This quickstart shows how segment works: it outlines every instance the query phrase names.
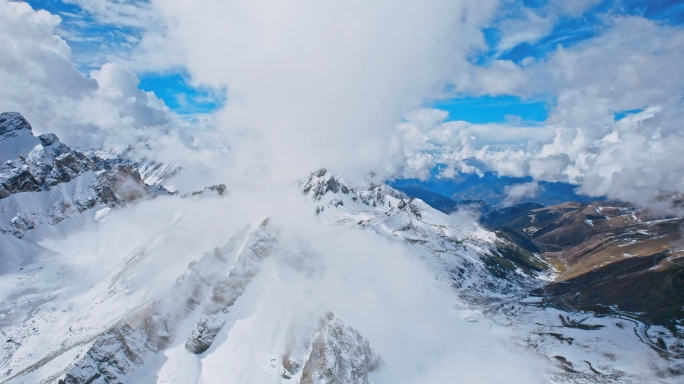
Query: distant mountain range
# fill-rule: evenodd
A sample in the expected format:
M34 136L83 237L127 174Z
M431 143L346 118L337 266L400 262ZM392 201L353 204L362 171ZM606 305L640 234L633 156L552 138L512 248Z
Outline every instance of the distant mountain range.
M536 291L535 295L544 296L546 304L565 309L610 313L626 311L642 320L672 327L684 316L684 273L681 260L684 253L677 245L682 241L681 229L684 219L653 214L620 202L609 202L577 194L572 184L540 182L536 196L523 198L519 204L506 206L506 189L532 181L528 178L500 177L490 172L483 175L463 175L453 180L428 180L406 179L396 180L390 185L412 197L422 200L434 208L448 214L466 205L480 212L480 222L484 227L517 244L522 249L540 255L561 273L556 281Z
M474 203L484 209L501 208L509 203L535 203L547 206L554 205L569 201L580 202L601 201L605 198L591 197L579 194L575 191L577 186L566 183L540 181L535 191L529 195L513 200L508 197L507 189L533 182L533 178L515 178L499 175L493 172L486 172L482 176L475 174L461 174L453 179L438 179L434 178L424 181L417 179L398 179L391 181L389 185L414 197L421 199L433 207L446 213L452 212L460 206Z

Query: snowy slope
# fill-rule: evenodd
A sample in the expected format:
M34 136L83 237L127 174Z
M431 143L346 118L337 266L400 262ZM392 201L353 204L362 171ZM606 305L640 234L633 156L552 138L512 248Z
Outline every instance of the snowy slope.
M499 327L515 331L514 340L547 357L556 368L547 372L546 380L555 383L651 383L654 377L664 383L679 383L684 373L684 327L675 331L642 323L627 314L606 316L562 311L542 305L542 298L529 296L530 288L548 282L552 276L547 273L525 273L518 267L514 273L498 274L487 268L486 259L499 257L502 239L480 227L472 217L444 215L417 199L413 199L385 185L373 186L366 190L352 188L342 179L323 169L313 173L299 184L302 191L316 206L315 211L323 223L371 230L385 237L405 243L411 254L427 262L434 273L460 297L465 299L465 308L479 308L474 312L463 310L474 321L493 321Z
M0 166L0 243L9 249L11 241L5 235L21 238L34 229L58 224L82 212L93 209L101 211L99 218L111 208L118 207L151 195L150 189L154 184L147 185L134 165L110 158L105 160L93 153L87 154L74 150L65 145L53 134L34 136L28 123L19 113L2 113L0 117L0 146L3 162ZM172 173L170 167L145 163L143 168L150 182L158 182ZM34 235L35 241L53 231L48 230ZM13 253L11 258L16 259L20 256Z
M300 181L291 201L287 190L265 193L199 194L185 198L169 195L122 206L65 235L45 233L37 245L31 229L21 238L6 233L17 252L34 252L37 256L0 276L0 331L5 342L0 350L0 382L25 383L347 383L448 382L456 378L463 383L612 383L677 382L682 359L669 352L678 341L664 329L644 325L625 316L612 318L561 311L541 305L541 299L527 295L549 278L549 273L530 269L531 261L514 257L504 251L517 246L502 236L484 229L464 213L448 216L383 184L360 189L323 169ZM88 172L42 192L20 192L0 201L38 194L67 195L78 183L96 179L96 172ZM276 219L262 216L272 208ZM51 205L35 205L36 213ZM56 224L57 229L74 217Z
M428 263L439 278L459 288L460 294L474 299L511 294L539 284L545 274L527 270L525 265L518 265L516 260L507 260L499 250L507 247L516 247L506 240L481 227L473 215L446 215L429 206L421 200L412 198L386 185L373 185L365 191L348 186L344 180L323 169L311 174L308 179L302 180L298 185L302 191L316 206L315 211L323 223L362 229L370 229L382 236L403 243L412 254ZM537 263L546 264L537 258Z
M316 255L299 246L298 240L281 236L278 229L264 219L237 232L225 246L206 253L196 261L190 256L187 268L170 287L150 290L149 282L136 279L145 265L153 265L164 253L153 240L146 249L131 253L121 261L103 265L91 285L84 282L77 287L44 270L52 263L52 269L71 276L82 268L64 264L64 260L56 257L29 273L40 276L29 284L44 291L35 293L36 305L21 317L11 319L1 332L12 342L3 350L0 361L3 377L11 382L50 382L59 379L67 383L83 383L157 381L149 376L158 374L160 382L178 368L171 364L181 348L181 357L192 362L194 354L204 352L221 333L239 331L241 317L259 302L259 290L273 282L260 271L310 275L316 272ZM280 344L269 342L272 382L278 382L284 375L306 377L302 382L317 377L348 376L351 383L367 383L367 374L380 366L380 361L360 334L331 313L306 311L301 320L277 319L272 324L281 335ZM209 355L224 355L224 348L236 348L223 341L212 347ZM209 383L219 375L210 373L217 368L210 358L206 360ZM205 376L200 372L189 382L194 382ZM161 358L166 349L169 356L168 362ZM205 346L201 352L196 346L201 341ZM253 375L252 371L241 374Z
M397 348L396 328L366 323L384 313L385 318L405 318L406 314L393 314L381 306L369 308L370 318L352 310L372 291L357 284L343 289L349 293L328 298L341 288L332 288L350 278L382 278L370 257L343 264L349 269L339 281L339 259L331 253L337 246L322 252L321 243L313 246L299 235L264 218L240 230L224 229L227 213L236 209L215 212L230 196L201 195L185 199L175 196L163 197L114 211L89 230L71 235L71 239L42 242L49 251L23 269L1 276L0 302L7 311L1 331L7 341L0 355L0 375L5 381L20 383L53 382L197 382L347 383L396 382L403 360L424 342L422 337L400 343L408 349ZM391 288L384 293L376 293L386 301L396 294L394 310L405 311L418 303L406 304L407 293ZM430 285L429 273L416 266L404 268L407 278L400 282L412 291L412 278L420 275ZM467 324L449 314L448 306L439 299L433 305L446 323ZM218 227L211 233L201 226L212 214ZM226 245L203 254L218 238L229 238ZM395 268L388 276L395 276L404 261L394 258ZM409 295L410 300L424 301L425 294ZM140 223L131 220L131 216L145 219ZM346 322L348 316L360 329ZM348 294L353 306L345 305ZM377 351L374 340L382 347Z

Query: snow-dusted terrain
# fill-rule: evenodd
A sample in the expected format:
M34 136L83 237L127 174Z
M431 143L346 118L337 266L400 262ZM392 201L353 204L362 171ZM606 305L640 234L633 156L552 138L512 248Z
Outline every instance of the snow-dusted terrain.
M501 234L485 230L467 212L447 215L388 186L349 182L322 168L294 185L273 186L269 191L244 185L224 194L225 187L211 187L188 198L168 193L162 183L180 170L151 160L132 162L108 150L77 152L60 143L54 135L35 137L21 115L3 114L0 120L1 143L14 151L2 152L0 219L2 266L0 270L0 382L23 383L431 383L453 382L474 383L681 383L684 360L667 346L682 344L668 329L644 325L625 314L599 317L589 313L569 313L541 305L542 300L527 293L547 283L554 275L551 267Z

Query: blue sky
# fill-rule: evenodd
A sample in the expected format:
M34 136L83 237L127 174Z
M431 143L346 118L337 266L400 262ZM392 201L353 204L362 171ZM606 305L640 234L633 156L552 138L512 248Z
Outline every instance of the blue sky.
M495 59L506 60L519 64L526 58L542 60L559 46L569 47L593 37L601 33L607 15L638 15L667 24L680 25L684 23L684 2L673 0L607 0L599 2L581 15L557 15L550 32L534 42L523 42L503 51L496 49L502 37L502 30L498 20L482 30L489 48L473 57L474 64L485 66ZM62 34L71 47L75 62L82 72L87 73L115 54L129 50L138 42L143 31L131 26L116 25L98 20L70 1L54 0L28 0L35 9L45 9L62 17ZM476 96L463 94L451 99L427 102L425 106L449 110L449 120L463 120L475 123L499 123L520 121L529 124L546 120L549 105L553 103L553 99L524 99L510 95L496 96ZM190 83L187 73L182 69L160 73L139 73L140 88L146 91L152 91L174 111L181 114L208 113L221 106L226 98L213 94L210 90L194 87ZM502 19L520 13L521 6L536 12L542 17L549 17L549 0L524 0L520 2L508 2L502 9Z
M36 9L44 9L53 14L59 15L62 19L60 32L71 48L75 63L81 72L87 74L92 70L96 70L105 62L111 60L112 56L130 51L139 41L144 32L142 29L97 19L77 5L60 0L27 0ZM225 100L225 96L210 89L192 86L189 80L189 76L185 70L180 68L175 70L159 73L137 73L140 80L139 88L145 91L152 91L173 111L180 114L196 114L209 113L218 108Z
M489 96L473 97L465 96L457 98L436 101L429 104L430 107L448 111L449 115L448 120L461 120L476 124L495 123L531 123L544 121L547 117L547 102L543 100L538 100L532 99L526 100L516 96L505 95L495 97Z
M188 78L188 74L182 71L168 74L145 74L141 75L140 88L147 91L152 91L160 98L175 112L183 114L206 113L211 112L219 107L225 98L221 95L217 95L209 89L191 86Z

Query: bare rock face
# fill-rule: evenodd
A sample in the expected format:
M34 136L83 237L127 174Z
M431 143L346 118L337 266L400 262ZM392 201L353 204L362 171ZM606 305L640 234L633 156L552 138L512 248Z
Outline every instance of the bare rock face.
M210 195L222 196L228 193L227 188L225 184L215 184L217 185L212 185L201 190L195 191L192 192L191 196L212 196Z
M95 382L112 383L124 383L126 374L131 372L138 365L142 363L142 356L147 352L148 348L145 344L145 337L142 331L134 329L125 324L114 329L99 339L87 353L83 363L76 365L58 384L91 383Z
M140 310L123 324L114 327L100 336L82 359L75 364L65 376L61 383L69 384L101 382L106 383L125 383L125 375L133 371L144 362L147 357L168 347L177 336L179 324L212 293L212 288L231 268L229 261L244 241L248 242L258 229L259 225L253 225L237 233L225 246L206 253L197 261L191 262L186 271L177 281L170 291Z
M147 197L151 194L150 190L146 187L138 170L129 164L121 164L113 170L107 173L110 177L113 190L126 202L132 202Z
M29 124L19 113L2 113L0 117L0 157L4 160L0 166L0 232L22 238L26 232L42 224L54 225L74 215L99 205L111 208L125 205L133 201L148 197L152 194L139 172L133 165L121 162L113 163L103 160L94 154L88 155L72 149L60 142L58 137L50 133L35 137Z
M0 119L0 147L12 147L3 153L3 158L8 157L0 167L0 198L5 198L14 193L48 190L58 184L68 182L88 171L96 171L101 169L90 158L78 151L73 150L59 141L58 137L53 134L45 134L37 137L33 135L31 127L25 119L18 113L2 113Z
M186 349L191 352L197 354L203 353L210 347L218 333L225 323L225 316L238 298L243 294L248 284L259 271L263 260L272 255L273 250L278 241L278 231L269 224L269 219L265 219L252 229L252 233L242 248L242 252L238 256L236 263L230 271L214 284L211 295L206 303L199 321L196 327L191 333L185 345Z
M383 365L382 358L372 351L368 341L356 330L346 324L330 311L324 317L319 320L316 328L307 333L302 333L300 329L293 332L298 337L291 337L282 359L283 372L281 377L288 379L299 377L299 384L368 384L368 373L381 369ZM306 354L302 355L305 350Z
M15 159L22 155L28 154L36 145L40 144L39 139L33 135L31 126L21 114L14 112L0 113L0 162L4 163L9 160Z

